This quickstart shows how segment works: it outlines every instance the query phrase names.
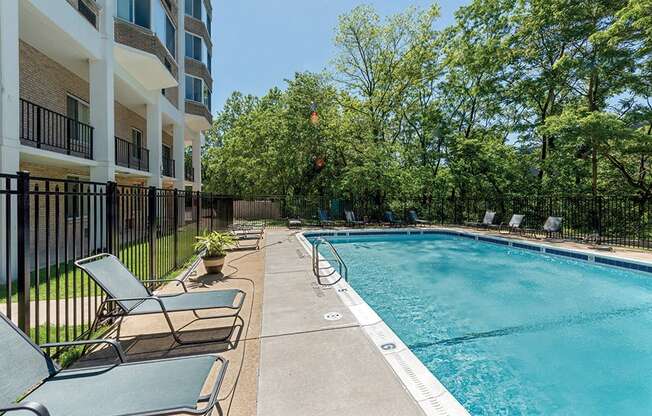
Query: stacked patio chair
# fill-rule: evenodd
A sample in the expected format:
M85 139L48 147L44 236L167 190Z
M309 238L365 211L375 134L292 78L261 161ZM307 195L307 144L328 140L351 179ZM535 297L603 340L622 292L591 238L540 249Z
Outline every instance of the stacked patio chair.
M82 416L94 415L113 416L126 415L143 416L181 414L208 415L216 408L221 415L218 402L218 396L229 362L218 355L208 354L140 362L126 362L124 353L118 342L103 339L47 344L40 347L35 344L11 322L0 313L0 372L3 376L0 382L0 413L9 416ZM86 346L106 344L115 352L118 363L79 369L62 370L52 358L40 349L79 345ZM209 381L209 376L218 365L215 381L210 383L211 388L207 395L202 392Z
M250 249L254 248L258 250L264 234L265 229L265 225L256 226L249 224L234 224L230 227L231 233L234 237L236 242L236 249Z

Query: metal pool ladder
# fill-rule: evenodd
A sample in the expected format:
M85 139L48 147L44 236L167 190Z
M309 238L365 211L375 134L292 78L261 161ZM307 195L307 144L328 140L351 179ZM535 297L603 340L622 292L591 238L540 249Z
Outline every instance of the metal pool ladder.
M329 241L323 238L317 238L312 248L312 258L313 272L316 277L319 284L325 286L331 286L336 284L343 278L348 283L348 268L336 249ZM325 244L333 254L338 264L338 269L336 270L331 264L327 267L320 267L319 251L319 247L321 244ZM322 282L322 279L329 277L335 274L337 270L339 273L339 277L336 281L329 283ZM328 274L322 275L321 270L332 268L332 270Z

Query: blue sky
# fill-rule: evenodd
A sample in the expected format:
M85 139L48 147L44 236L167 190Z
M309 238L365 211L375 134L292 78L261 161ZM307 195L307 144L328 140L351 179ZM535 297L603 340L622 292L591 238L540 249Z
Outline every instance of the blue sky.
M284 79L292 78L296 71L320 71L327 67L334 54L333 39L338 17L360 4L371 4L383 15L395 13L411 5L427 7L433 0L227 0L213 0L213 76L214 80L213 99L213 112L219 111L232 91L238 90L246 94L263 95L273 86L285 87ZM453 12L468 0L444 0L440 2L441 17L438 25L445 26L453 22Z

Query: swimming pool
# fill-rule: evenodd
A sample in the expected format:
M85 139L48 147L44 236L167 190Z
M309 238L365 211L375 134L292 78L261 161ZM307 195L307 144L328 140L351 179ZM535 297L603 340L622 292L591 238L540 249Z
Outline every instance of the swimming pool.
M476 415L519 414L538 415L652 414L652 291L652 275L603 265L450 235L384 235L329 237L348 266L350 284L470 413Z

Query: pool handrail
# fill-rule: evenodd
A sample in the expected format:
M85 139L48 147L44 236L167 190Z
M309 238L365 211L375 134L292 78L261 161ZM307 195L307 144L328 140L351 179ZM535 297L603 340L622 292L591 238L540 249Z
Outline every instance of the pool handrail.
M331 286L337 284L343 277L346 283L348 281L348 268L338 252L331 242L319 236L315 241L312 248L312 260L313 272L319 284L323 286ZM332 276L336 271L336 269L330 265L326 267L320 267L320 261L319 246L322 244L326 244L334 255L339 267L339 278L333 282L325 283L321 279ZM320 270L330 268L333 270L325 276L321 274Z

